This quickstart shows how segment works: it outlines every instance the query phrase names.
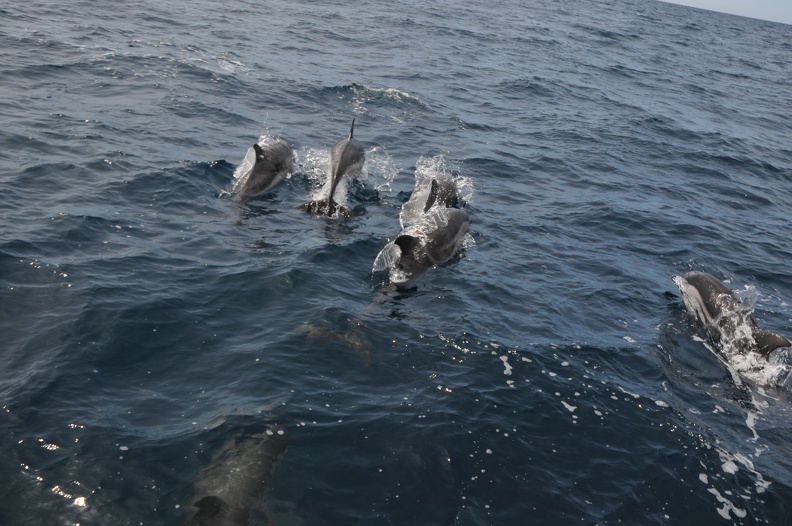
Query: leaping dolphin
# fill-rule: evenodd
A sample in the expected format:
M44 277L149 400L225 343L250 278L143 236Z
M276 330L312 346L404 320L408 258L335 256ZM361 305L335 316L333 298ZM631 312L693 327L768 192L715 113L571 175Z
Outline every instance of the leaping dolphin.
M714 277L704 272L688 272L681 276L673 276L672 279L679 288L684 302L689 312L704 326L715 341L733 346L741 353L756 352L767 359L772 351L777 348L792 346L789 340L783 336L759 328L750 312L726 286Z
M183 526L247 526L260 513L267 514L266 506L262 506L263 497L267 490L274 466L287 447L286 429L281 426L270 426L265 433L230 440L215 454L211 462L200 471L198 480L194 487L194 495L188 506L189 514ZM190 508L198 508L194 513Z
M430 269L447 261L457 253L469 228L470 220L468 215L464 210L453 208L435 208L423 215L417 222L401 232L397 238L382 249L376 258L373 267L374 271L388 270L390 282L395 285L403 287L409 285Z
M353 139L355 119L353 119L348 137L339 141L332 147L330 155L330 183L328 197L311 201L301 206L307 211L329 216L337 214L347 217L352 216L349 211L334 200L335 191L339 183L344 176L355 177L362 169L365 159L365 152L358 142Z
M255 156L253 164L249 171L238 180L232 190L235 194L234 203L238 205L249 199L270 189L283 179L292 167L294 160L294 151L285 141L279 140L263 148L257 143L253 145Z

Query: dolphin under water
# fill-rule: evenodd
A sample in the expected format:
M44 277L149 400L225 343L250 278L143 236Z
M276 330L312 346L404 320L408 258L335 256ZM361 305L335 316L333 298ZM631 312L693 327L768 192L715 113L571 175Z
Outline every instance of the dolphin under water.
M457 183L449 176L444 174L427 177L418 183L412 192L408 201L403 204L400 213L400 223L403 229L419 221L423 215L429 211L433 206L448 208L453 206L457 199L458 192Z
M714 277L704 272L688 272L681 276L673 276L672 279L679 288L687 310L706 328L713 339L722 345L729 345L740 353L755 352L766 358L776 348L792 346L789 340L783 336L759 328L749 310L725 285Z
M293 164L295 155L291 147L281 139L263 148L257 143L252 146L255 156L251 168L236 182L231 192L235 194L234 204L238 205L257 195L264 193L273 187L287 175Z
M351 330L345 331L341 331L324 327L320 327L306 323L297 328L295 332L303 335L307 338L313 340L335 340L345 344L359 355L363 366L367 367L371 362L371 352L361 338L359 332L363 327L362 322L354 321Z
M201 470L197 481L193 489L193 497L187 507L189 514L183 526L246 526L254 520L263 516L266 523L270 523L264 500L275 465L287 448L287 436L284 426L270 426L264 433L229 440L213 457L210 463Z
M336 189L343 176L356 177L362 169L365 159L365 151L353 137L355 121L354 117L348 137L337 142L332 148L330 153L329 176L329 192L326 198L311 201L301 206L307 211L328 216L339 214L351 218L351 213L345 208L337 203L334 198Z
M390 283L400 287L408 286L430 269L451 259L458 251L469 229L470 220L468 214L459 208L433 208L400 233L396 239L385 246L376 257L373 267L374 272L388 270Z

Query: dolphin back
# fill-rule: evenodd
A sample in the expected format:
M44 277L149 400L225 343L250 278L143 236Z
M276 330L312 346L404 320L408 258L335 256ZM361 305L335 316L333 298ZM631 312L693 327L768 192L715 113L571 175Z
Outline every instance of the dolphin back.
M709 274L702 272L687 272L682 277L693 287L697 290L705 308L712 319L714 319L722 313L725 303L730 303L738 301L731 290L726 287L721 281Z
M288 173L294 163L294 153L291 147L281 139L263 148L257 143L253 144L254 156L253 164L246 174L236 183L234 191L236 193L235 202L240 203L269 190L282 180Z
M759 328L750 312L730 289L714 277L704 272L689 272L681 276L676 276L672 278L679 288L687 308L707 329L712 337L723 346L727 345L737 349L740 353L755 352L766 358L774 349L792 346L788 339L778 334ZM751 334L746 339L742 327L747 327Z
M194 495L186 509L194 509L184 522L185 526L238 526L248 525L253 517L266 512L262 505L275 465L287 448L286 430L281 426L270 426L265 433L229 440L213 457L209 464L202 468L193 489Z
M395 240L385 246L375 259L373 271L390 270L390 282L400 287L407 286L430 269L449 260L457 253L469 229L469 216L465 211L458 209L437 208L426 214L416 223L401 232Z
M341 177L347 176L352 177L356 176L361 170L365 160L365 151L357 141L352 138L352 131L349 137L340 141L334 145L331 151L331 176L333 183L332 191L339 182Z
M330 154L329 179L330 183L327 197L310 201L299 208L321 215L333 216L337 215L348 218L353 215L347 209L337 203L335 199L335 192L341 180L344 176L354 177L360 172L365 161L365 150L353 139L355 119L353 119L348 137L337 142L332 148Z
M469 229L470 220L468 214L464 211L460 209L440 209L444 211L446 223L443 227L439 228L427 236L426 251L427 255L434 265L438 265L443 263L451 258L457 251Z
M448 177L439 177L435 176L424 179L415 186L408 200L402 206L399 217L402 229L418 221L435 206L447 208L452 206L456 203L458 192L456 182Z

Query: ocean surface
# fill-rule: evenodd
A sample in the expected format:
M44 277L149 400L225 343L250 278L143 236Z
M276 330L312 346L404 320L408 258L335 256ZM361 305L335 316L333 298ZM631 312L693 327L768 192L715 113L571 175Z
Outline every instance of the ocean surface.
M258 522L292 526L419 525L792 524L792 350L776 350L769 362L723 353L689 317L671 276L691 270L710 272L739 293L763 328L792 336L792 123L792 27L647 0L417 1L76 1L9 0L0 12L0 525L179 525L189 512L195 481L227 440L282 425L289 441L261 497ZM371 271L376 254L399 233L399 212L419 175L449 173L463 184L460 205L471 217L470 236L457 256L398 293L380 294L387 275ZM270 191L235 209L229 191L251 145L279 137L293 145L298 159L289 177ZM361 176L344 184L341 197L354 218L317 217L297 208L322 190L330 147L348 134L352 118L367 159Z

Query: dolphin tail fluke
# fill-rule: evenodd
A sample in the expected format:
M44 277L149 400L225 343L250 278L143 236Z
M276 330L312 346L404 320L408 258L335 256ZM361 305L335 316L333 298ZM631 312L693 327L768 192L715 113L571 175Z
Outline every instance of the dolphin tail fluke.
M354 127L355 122L355 118L353 118L353 119L349 135L349 139L351 140L353 139Z
M785 337L776 333L760 329L754 334L757 346L757 352L769 360L769 355L774 349L784 347L792 346L792 343Z
M351 212L343 206L338 204L333 199L322 199L320 200L313 200L298 207L308 212L314 213L318 215L324 215L329 217L336 216L347 218L347 219L352 217Z

